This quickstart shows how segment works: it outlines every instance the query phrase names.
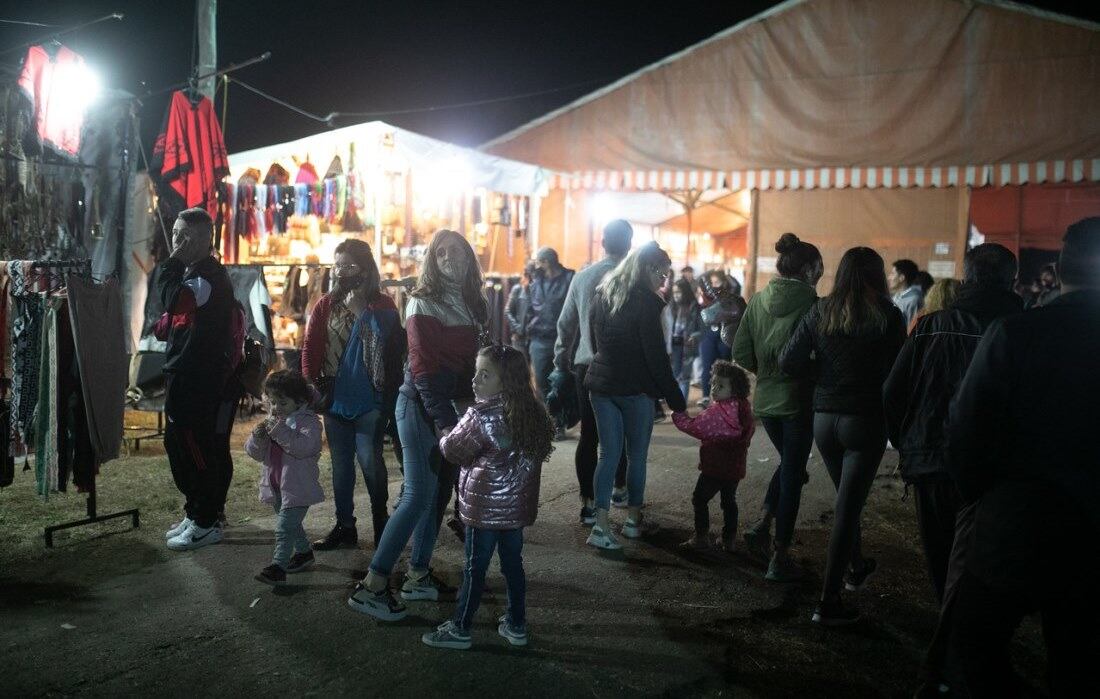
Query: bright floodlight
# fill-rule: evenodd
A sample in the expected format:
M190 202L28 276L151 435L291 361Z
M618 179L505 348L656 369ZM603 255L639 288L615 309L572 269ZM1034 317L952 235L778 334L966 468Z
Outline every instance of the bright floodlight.
M60 63L57 68L55 75L55 87L52 92L51 98L55 108L69 114L83 115L86 110L97 101L102 91L102 82L98 74L85 64Z

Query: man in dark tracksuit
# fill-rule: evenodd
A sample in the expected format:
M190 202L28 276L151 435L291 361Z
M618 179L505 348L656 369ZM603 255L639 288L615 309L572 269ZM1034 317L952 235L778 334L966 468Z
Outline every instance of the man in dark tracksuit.
M945 424L949 404L964 376L983 334L995 319L1022 311L1022 300L1012 290L1017 271L1017 259L1006 247L991 243L978 246L967 252L964 259L964 281L957 300L950 309L926 315L920 320L903 347L884 386L885 408L889 438L899 451L901 476L914 490L918 525L937 598L942 604L949 559L954 539L956 519L962 504L956 485L949 474L944 454Z
M947 430L948 464L964 499L977 502L965 565L956 585L949 661L961 668L965 689L973 696L1007 697L1022 694L1011 664L1010 642L1024 615L1037 611L1041 614L1052 696L1100 697L1100 609L1095 598L1100 582L1100 456L1096 440L1100 412L1100 217L1081 220L1067 229L1058 265L1063 284L1061 296L1047 305L998 320L986 331L950 409Z
M211 255L213 230L212 220L204 209L189 209L181 213L173 228L173 253L161 266L157 289L170 320L165 367L167 377L165 446L176 485L185 498L185 519L166 533L169 549L189 550L221 541L222 532L217 518L223 509L233 466L228 447L228 433L236 402L235 381L231 380L233 349L233 318L236 308L232 287L225 268Z

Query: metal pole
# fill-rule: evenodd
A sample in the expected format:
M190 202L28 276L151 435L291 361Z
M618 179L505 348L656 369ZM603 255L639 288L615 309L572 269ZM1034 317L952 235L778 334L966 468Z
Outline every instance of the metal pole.
M201 75L217 71L216 22L217 0L196 0L196 9L199 59L195 68L196 74ZM198 90L204 96L213 101L216 88L216 76L211 75L198 82Z

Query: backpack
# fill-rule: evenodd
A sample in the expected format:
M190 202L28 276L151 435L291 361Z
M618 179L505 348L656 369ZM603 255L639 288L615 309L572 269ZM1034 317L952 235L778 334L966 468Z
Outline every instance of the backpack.
M248 335L248 321L244 306L236 300L231 325L232 343L230 353L230 364L234 377L244 393L260 399L263 394L263 385L272 364L270 353L259 341Z

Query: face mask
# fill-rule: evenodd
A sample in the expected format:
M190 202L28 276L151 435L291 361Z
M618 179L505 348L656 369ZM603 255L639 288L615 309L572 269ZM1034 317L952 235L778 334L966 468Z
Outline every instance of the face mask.
M447 261L446 266L441 266L441 272L447 277L453 281L458 281L464 278L467 272L467 261L462 258L452 258Z
M354 275L337 277L336 282L336 287L341 290L347 292L353 291L361 287L365 280L365 276L362 273Z

